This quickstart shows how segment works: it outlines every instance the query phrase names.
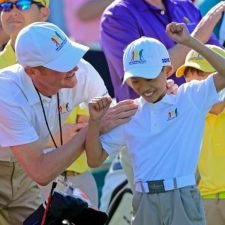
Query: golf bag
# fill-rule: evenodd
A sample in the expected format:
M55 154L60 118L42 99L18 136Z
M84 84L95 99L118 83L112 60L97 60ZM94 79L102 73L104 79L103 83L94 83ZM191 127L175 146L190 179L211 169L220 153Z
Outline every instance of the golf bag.
M107 219L107 214L89 207L87 202L83 200L72 195L68 195L64 193L57 192L55 191L52 196L51 205L50 203L49 208L44 223L42 223L44 214L46 210L45 209L44 205L40 205L40 207L24 221L23 225L42 225L40 224L49 225L61 225L66 224L65 221L67 221L67 224L84 225L104 225Z

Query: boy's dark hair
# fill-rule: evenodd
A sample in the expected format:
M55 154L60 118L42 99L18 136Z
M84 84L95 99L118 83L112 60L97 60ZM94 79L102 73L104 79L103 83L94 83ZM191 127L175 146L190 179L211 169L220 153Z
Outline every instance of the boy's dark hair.
M201 75L204 71L202 71L193 67L187 67L184 69L184 73L183 73L185 77L189 72L191 73L196 72L200 77Z

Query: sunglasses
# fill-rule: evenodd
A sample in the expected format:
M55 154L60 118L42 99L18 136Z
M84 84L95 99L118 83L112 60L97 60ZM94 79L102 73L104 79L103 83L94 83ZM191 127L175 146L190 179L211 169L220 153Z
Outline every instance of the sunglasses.
M24 10L30 9L32 4L35 4L40 8L45 6L39 2L34 1L30 0L18 0L20 1L12 2L4 2L0 4L0 11L6 12L10 12L13 8L14 4L15 5L17 9L21 11L26 11Z

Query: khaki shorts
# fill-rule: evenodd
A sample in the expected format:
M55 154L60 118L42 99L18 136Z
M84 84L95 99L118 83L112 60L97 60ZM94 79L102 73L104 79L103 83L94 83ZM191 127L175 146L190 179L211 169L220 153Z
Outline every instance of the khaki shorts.
M41 204L41 198L40 191L36 183L33 182L31 178L27 176L27 175L19 164L18 162L14 162L0 161L0 225L21 225L26 218Z
M214 198L216 199L203 199L204 208L205 208L206 219L207 225L225 225L225 199L218 199Z
M196 186L191 186L182 188L157 194L152 194L136 192L135 193L133 201L133 217L132 224L135 225L206 225L205 220L204 211L199 191Z

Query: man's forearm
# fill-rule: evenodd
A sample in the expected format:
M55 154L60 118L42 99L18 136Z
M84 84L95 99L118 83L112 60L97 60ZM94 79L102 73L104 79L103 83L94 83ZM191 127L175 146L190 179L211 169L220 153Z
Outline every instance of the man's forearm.
M72 138L69 142L62 146L58 148L47 153L43 153L43 144L38 141L33 143L16 146L11 147L11 150L30 177L36 182L41 185L46 185L50 182L56 177L60 174L80 156L84 149L84 144L86 136L86 128L83 128L79 133Z
M95 121L89 120L87 135L86 140L85 148L87 156L87 160L90 167L96 167L100 166L107 156L107 155L102 148L102 146L99 139L100 133L100 121Z

